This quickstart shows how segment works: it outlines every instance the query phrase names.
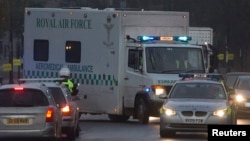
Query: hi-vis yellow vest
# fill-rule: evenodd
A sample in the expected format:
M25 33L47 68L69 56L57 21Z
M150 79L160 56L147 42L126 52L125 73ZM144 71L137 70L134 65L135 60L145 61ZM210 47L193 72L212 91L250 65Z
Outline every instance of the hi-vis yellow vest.
M65 82L62 83L67 86L69 89L71 93L73 91L74 83L69 79Z
M176 60L176 66L178 70L180 67L180 61L178 60ZM189 68L188 67L188 63L187 60L184 61L185 69Z

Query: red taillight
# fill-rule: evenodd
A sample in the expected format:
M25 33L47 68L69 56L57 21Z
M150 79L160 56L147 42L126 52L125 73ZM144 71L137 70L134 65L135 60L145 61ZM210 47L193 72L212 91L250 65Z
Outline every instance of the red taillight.
M14 87L14 90L17 91L22 91L23 89L23 87Z
M71 109L70 105L65 105L61 110L63 116L70 116L71 114Z
M46 122L53 122L53 120L54 110L51 108L50 107L47 111L46 116Z

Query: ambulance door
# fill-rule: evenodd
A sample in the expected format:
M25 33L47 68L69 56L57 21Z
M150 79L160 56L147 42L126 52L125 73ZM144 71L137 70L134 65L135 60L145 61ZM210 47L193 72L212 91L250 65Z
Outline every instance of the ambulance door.
M125 93L124 98L124 106L128 108L133 108L134 106L134 101L136 93L141 90L142 84L143 84L142 65L142 58L143 50L139 48L128 48L127 51L127 63L125 76L125 80L124 85L125 83L125 90L124 88Z

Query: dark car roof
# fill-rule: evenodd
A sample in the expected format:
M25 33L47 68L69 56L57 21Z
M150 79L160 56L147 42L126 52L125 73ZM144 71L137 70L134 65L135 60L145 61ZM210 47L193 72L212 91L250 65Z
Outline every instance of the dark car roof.
M244 78L249 79L250 79L250 75L245 75L243 76L239 76L238 79Z
M239 76L242 75L250 75L250 72L228 72L227 74L226 72L225 79L227 76L234 75L238 76L239 74Z
M224 77L225 81L228 77L233 76L237 76L246 75L250 75L250 72L229 72L225 74Z
M250 72L230 72L226 74L224 78L224 80L226 87L232 87L239 76L245 76L249 75L250 77Z

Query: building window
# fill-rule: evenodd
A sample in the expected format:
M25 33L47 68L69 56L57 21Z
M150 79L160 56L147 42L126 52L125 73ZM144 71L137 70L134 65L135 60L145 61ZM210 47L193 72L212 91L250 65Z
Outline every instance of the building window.
M66 59L65 61L68 63L80 63L81 59L81 42L77 41L66 41L65 52L65 58L66 56L65 60Z

